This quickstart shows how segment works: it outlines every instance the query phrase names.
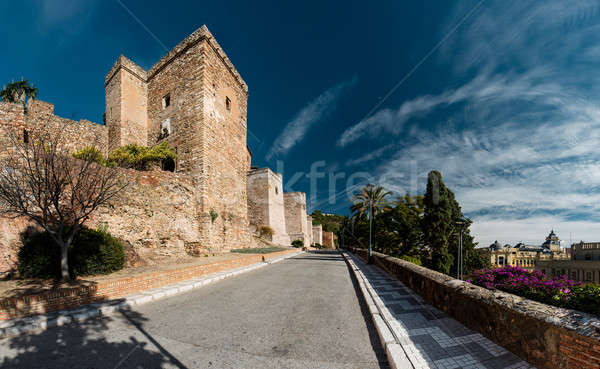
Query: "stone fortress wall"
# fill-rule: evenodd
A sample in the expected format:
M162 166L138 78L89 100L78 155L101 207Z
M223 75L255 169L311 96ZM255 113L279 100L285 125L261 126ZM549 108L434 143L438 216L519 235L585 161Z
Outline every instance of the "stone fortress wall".
M282 245L288 245L295 240L302 240L305 246L314 245L312 218L306 211L306 194L302 192L283 192L283 179L281 174L273 172L268 168L252 168L248 173L247 180L248 210L251 230L256 234L260 234L260 226L270 226L274 232L272 242Z
M336 237L334 233L332 232L323 232L322 235L323 242L322 245L327 248L331 248L331 249L335 248L335 241Z
M153 255L196 255L254 246L253 233L266 224L274 230L272 243L289 246L292 241L298 239L310 246L313 242L312 218L306 214L306 194L301 192L283 193L282 175L267 169L250 169L251 155L246 142L248 87L207 28L203 26L185 39L147 71L124 56L119 57L105 77L106 102L105 126L82 119L77 122L54 115L54 105L38 100L31 100L25 111L22 104L0 102L0 129L8 128L25 137L27 131L42 126L61 131L67 151L74 152L88 146L97 147L105 153L127 144L148 146L167 141L177 153L175 173L163 171L141 172L118 168L128 185L115 205L101 208L89 222L89 226L106 225L111 233L131 244L133 251L143 258ZM0 273L14 268L22 232L33 224L25 219L0 218ZM0 135L0 147L9 147L5 135Z
M318 225L316 225L312 226L312 233L313 243L317 244L317 243L322 245L323 243L323 232L322 225L320 224Z
M28 101L26 109L21 103L14 103L0 102L0 129L2 132L0 139L0 146L6 150L0 150L5 153L10 145L8 133L12 131L18 139L25 140L30 131L42 126L50 132L61 130L61 146L72 152L79 150L87 146L95 146L106 151L108 139L108 133L106 127L84 119L76 121L54 115L54 105L50 103L39 100Z
M272 242L283 245L289 245L291 241L286 229L286 221L285 216L283 187L281 174L273 172L268 168L264 168L260 169L256 168L249 171L247 177L248 211L250 222L250 226L252 231L259 233L261 226L269 226L273 231Z
M303 241L304 245L310 245L310 238L308 235L306 205L306 194L302 192L285 192L284 196L285 216L287 233L292 241L297 240Z
M123 56L119 57L105 78L106 100L106 126L83 120L77 122L54 116L54 105L34 99L25 113L22 104L0 103L0 128L10 128L20 134L37 125L55 126L62 129L68 150L72 152L92 144L105 152L130 143L149 146L165 140L175 149L177 156L175 172L136 172L120 168L129 184L116 206L100 210L90 224L106 223L110 232L129 242L141 254L154 253L169 255L186 253L196 255L254 246L249 226L246 176L250 168L251 154L246 144L248 87L207 28L203 26L185 39L147 71ZM26 221L2 218L0 222L0 273L14 267L14 251L20 243L20 233L30 224ZM0 146L8 147L5 135L0 135ZM290 244L282 231L283 238L278 242Z
M312 220L312 216L308 215L307 214L306 227L306 238L308 239L308 243L305 245L313 245L314 243L312 229L313 225Z
M194 182L199 200L196 204L200 225L195 255L210 250L248 247L251 242L248 221L246 182L246 174L249 169L249 155L246 143L247 124L246 119L248 88L235 68L207 28L203 26L180 43L147 72L123 56L119 58L106 77L107 126L112 147L133 143L150 146L166 140L177 152L176 172L189 175Z

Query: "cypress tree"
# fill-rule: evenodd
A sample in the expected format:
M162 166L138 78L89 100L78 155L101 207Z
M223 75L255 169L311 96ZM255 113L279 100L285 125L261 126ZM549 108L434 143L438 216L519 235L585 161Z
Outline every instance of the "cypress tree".
M431 171L428 176L427 190L424 201L424 214L422 224L425 242L429 248L431 257L429 266L440 272L455 276L458 263L458 240L460 230L456 222L464 218L460 205L456 200L452 191L446 187L442 179L442 175L437 171ZM462 228L463 252L463 266L465 274L469 274L475 269L485 267L488 263L487 259L475 249L476 244L470 230L471 221L469 220Z

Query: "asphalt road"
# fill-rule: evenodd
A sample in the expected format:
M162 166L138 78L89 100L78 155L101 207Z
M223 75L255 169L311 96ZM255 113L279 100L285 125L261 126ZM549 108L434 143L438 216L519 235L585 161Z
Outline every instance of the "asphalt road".
M358 297L355 284L340 254L318 254L305 254L188 292L143 305L128 312L53 328L40 333L19 336L0 340L0 368L253 368L349 368L364 369L388 367L374 328L366 318L367 310Z

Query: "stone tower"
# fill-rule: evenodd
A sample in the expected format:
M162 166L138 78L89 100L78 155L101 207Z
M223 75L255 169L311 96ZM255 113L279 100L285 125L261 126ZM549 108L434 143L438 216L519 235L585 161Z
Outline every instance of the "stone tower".
M286 230L283 187L281 174L273 172L268 168L252 169L248 174L247 181L248 210L251 227L258 231L260 226L269 226L274 231L272 239L273 242L282 245L290 246L290 238Z
M305 246L310 245L310 238L308 235L306 205L306 194L302 192L284 192L285 220L287 232L291 240L302 240Z
M149 146L166 140L178 153L174 171L192 176L199 189L197 208L202 225L202 241L195 247L197 252L249 246L250 240L247 209L246 174L249 169L249 153L246 142L247 125L246 120L248 87L206 26L202 26L179 44L147 71L123 56L119 58L106 77L106 122L109 132L109 147L114 148L130 143Z

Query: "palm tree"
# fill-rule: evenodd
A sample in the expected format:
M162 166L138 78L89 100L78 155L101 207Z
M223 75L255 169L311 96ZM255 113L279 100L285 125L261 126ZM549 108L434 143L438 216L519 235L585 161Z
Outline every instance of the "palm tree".
M353 204L350 209L353 214L353 217L358 218L368 213L369 219L369 243L368 262L373 263L372 252L372 224L374 216L387 208L386 196L391 195L391 192L387 191L382 186L375 186L371 184L368 184L362 188L361 191L352 198Z
M3 102L7 102L16 103L21 102L25 108L26 104L26 99L35 99L38 93L38 89L29 84L29 80L22 80L17 82L13 82L5 86L0 92L0 97Z

